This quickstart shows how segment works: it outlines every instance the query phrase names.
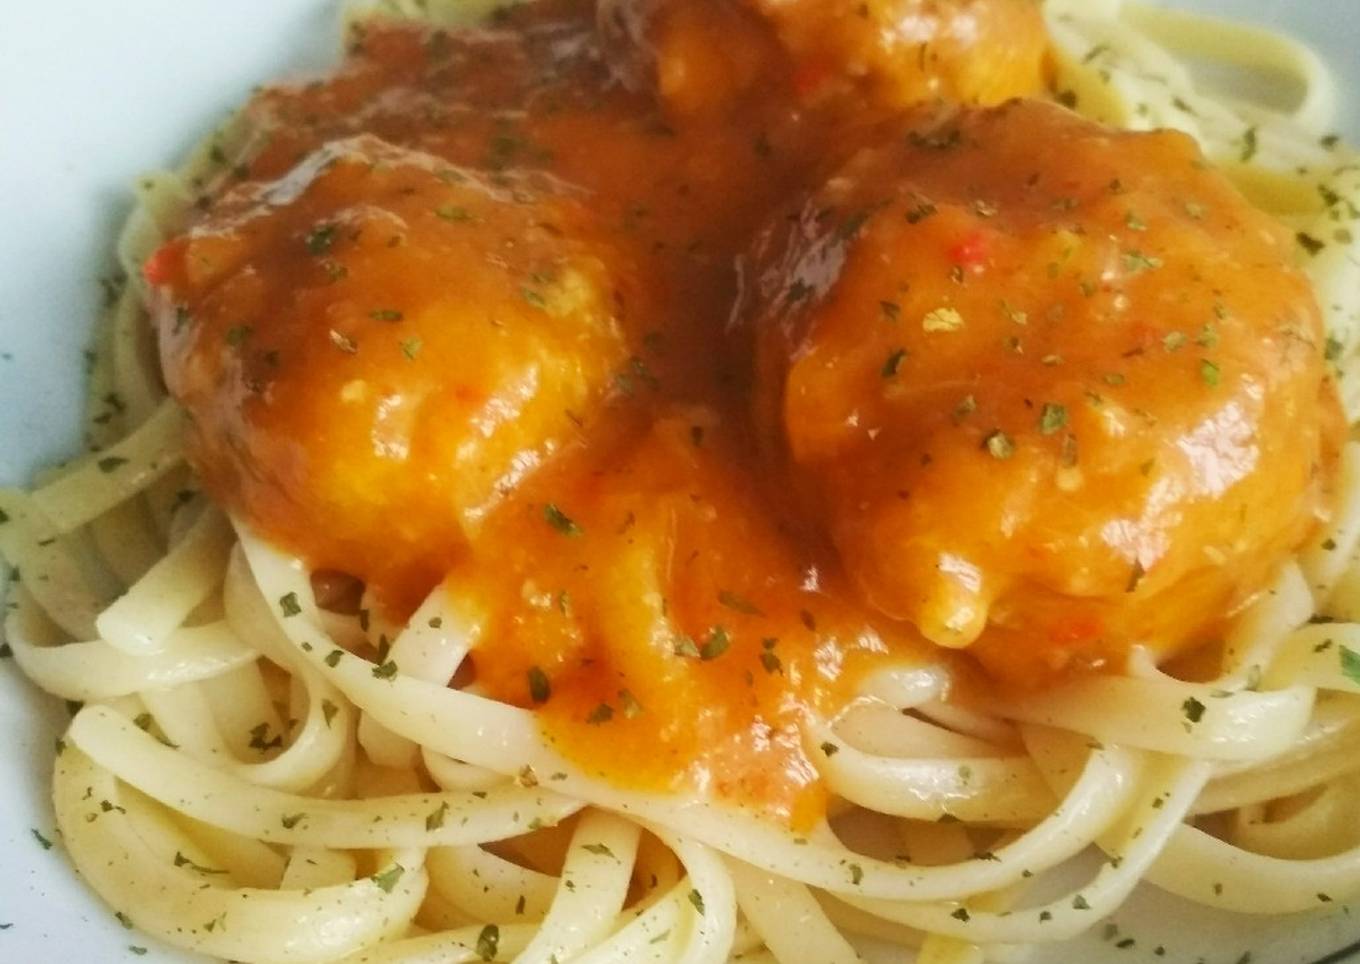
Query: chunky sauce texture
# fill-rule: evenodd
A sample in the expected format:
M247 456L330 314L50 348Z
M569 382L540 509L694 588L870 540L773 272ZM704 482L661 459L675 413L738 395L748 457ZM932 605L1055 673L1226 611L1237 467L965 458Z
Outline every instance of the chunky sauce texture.
M1319 315L1278 228L1244 202L1177 136L1115 134L1041 103L945 108L1042 94L1045 41L1036 6L1024 0L900 0L865 4L748 0L549 2L513 8L482 27L450 31L379 19L360 28L334 76L261 91L246 108L254 136L240 161L201 187L200 215L146 264L168 386L191 414L190 454L209 492L239 518L317 569L359 580L384 619L403 621L440 582L481 622L469 670L456 682L537 711L548 735L570 757L620 785L711 793L801 827L816 821L825 803L799 724L843 709L867 674L936 661L971 679L973 658L931 646L971 646L997 685L1035 686L1119 663L1134 641L1174 650L1198 639L1257 590L1315 522L1332 476L1339 421L1323 361Z

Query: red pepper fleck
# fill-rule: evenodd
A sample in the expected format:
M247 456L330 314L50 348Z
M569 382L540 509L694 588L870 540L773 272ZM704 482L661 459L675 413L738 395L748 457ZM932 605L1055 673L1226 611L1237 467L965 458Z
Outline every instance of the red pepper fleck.
M165 244L154 251L143 264L142 271L143 277L150 286L169 285L182 258L182 244L176 240Z
M973 268L980 267L986 260L989 247L989 241L987 235L981 231L974 231L949 249L948 255L951 261L966 268Z

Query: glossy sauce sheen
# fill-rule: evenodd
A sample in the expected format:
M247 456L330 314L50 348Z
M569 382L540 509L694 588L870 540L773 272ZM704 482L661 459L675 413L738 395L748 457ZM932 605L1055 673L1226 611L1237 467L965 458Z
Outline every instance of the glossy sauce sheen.
M1040 92L1044 39L1035 7L1015 0L840 5L638 1L522 6L486 27L453 33L377 21L355 36L344 68L326 80L262 91L247 108L257 135L241 165L203 188L202 217L147 263L168 385L194 417L189 449L209 491L239 517L316 568L358 577L385 618L402 621L439 582L480 623L469 686L539 712L549 738L588 769L624 786L708 792L805 828L823 812L823 793L798 730L809 714L834 716L868 673L938 661L969 678L967 660L932 648L910 620L937 635L899 583L876 584L944 519L988 549L974 560L991 584L1027 589L987 598L1001 618L976 643L997 679L1031 685L1120 653L1133 637L1101 627L1081 641L1091 659L1054 661L1049 643L1033 644L1022 599L1034 584L1047 614L1094 597L1102 619L1147 629L1108 588L1123 542L1097 549L1033 535L1071 507L1055 496L1055 440L1015 431L1028 514L1021 533L998 506L1017 479L997 472L967 428L935 473L940 521L886 516L878 534L844 505L880 501L891 472L916 487L920 448L942 399L972 385L980 422L1020 425L1033 398L1064 399L1085 445L1079 398L1113 354L1141 345L1146 356L1125 366L1143 402L1179 428L1211 411L1183 382L1197 354L1156 355L1151 343L1213 307L1202 295L1153 320L1142 309L1191 291L1175 261L1203 251L1181 244L1167 198L1193 155L1148 143L1128 165L1148 178L1148 242L1179 282L1137 295L1142 327L1118 327L1118 339L1063 341L1067 367L1027 367L1013 384L980 376L1014 367L997 322L973 327L937 369L930 353L875 326L892 298L907 325L920 305L898 290L894 265L911 262L926 293L974 227L970 190L998 205L995 246L966 256L976 299L1038 258L1031 200L1010 162L942 174L931 150L902 153L908 131L937 121L896 111L927 94L987 103ZM1222 400L1272 352L1285 363L1275 382L1241 390L1241 422L1224 426L1222 446L1283 419L1304 429L1278 458L1241 461L1218 493L1170 491L1170 513L1196 506L1144 567L1179 644L1250 594L1311 526L1329 470L1321 350L1269 342L1247 306L1268 288L1273 310L1316 342L1317 309L1278 249L1278 232L1202 171L1209 240L1239 245L1258 281L1221 297L1232 313L1221 325ZM1198 576L1165 560L1240 524L1251 537L1208 590L1173 597ZM1112 454L1093 465L1112 481L1082 504L1092 526L1124 518L1146 482ZM1067 149L1109 135L1076 119L1005 122L1005 109L989 122L1051 150L1056 171ZM919 165L943 216L906 231L907 178ZM871 409L894 426L877 449L849 426ZM894 372L902 397L883 397L885 348L901 346ZM1266 521L1238 520L1279 485L1285 494ZM1184 435L1143 429L1141 448L1172 451ZM1068 192L1094 196L1096 175L1070 171ZM1029 307L1038 339L1049 302Z
M1211 640L1205 629L1249 599L1328 505L1342 423L1324 357L1322 326L1306 277L1287 267L1296 242L1288 231L1245 203L1183 134L1107 132L1049 103L1015 102L989 112L917 116L911 136L863 152L760 238L750 303L759 342L757 403L771 446L786 450L792 474L805 484L857 585L877 609L911 621L940 646L972 646L995 676L1033 685L1073 666L1117 665L1131 641L1150 641L1165 649Z

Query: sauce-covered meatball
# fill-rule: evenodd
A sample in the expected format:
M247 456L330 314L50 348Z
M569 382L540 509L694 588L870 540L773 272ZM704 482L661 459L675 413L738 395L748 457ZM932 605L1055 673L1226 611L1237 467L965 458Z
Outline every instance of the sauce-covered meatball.
M1244 201L1181 134L1110 131L1047 103L1014 102L998 108L934 113L908 134L860 154L790 215L770 222L751 265L747 316L757 344L757 414L770 443L788 460L858 587L879 610L913 621L938 645L974 647L995 674L1026 683L1042 682L1070 668L1115 662L1132 641L1169 648L1199 639L1264 585L1271 572L1314 526L1332 478L1341 422L1325 364L1321 320L1307 281L1291 264L1295 239Z
M635 88L654 87L668 106L681 113L708 111L756 90L767 97L771 85L787 84L801 104L839 100L860 114L870 107L894 109L938 98L988 104L1040 90L1048 41L1038 4L1030 0L659 0L601 0L598 17L614 63L624 81Z
M454 554L497 502L590 422L630 358L627 316L641 298L627 254L598 238L589 208L547 177L484 176L367 136L319 149L277 182L243 185L225 195L195 227L157 252L149 262L168 386L192 416L191 455L214 497L320 569L335 568L364 579L396 610L408 609L442 578Z

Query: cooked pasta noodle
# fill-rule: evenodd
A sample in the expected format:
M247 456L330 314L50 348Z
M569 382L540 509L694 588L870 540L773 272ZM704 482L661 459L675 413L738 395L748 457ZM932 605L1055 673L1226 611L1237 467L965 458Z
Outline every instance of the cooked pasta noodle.
M1145 882L1209 907L1255 914L1293 913L1360 897L1360 754L1360 445L1344 450L1341 506L1233 626L1216 679L1188 683L1163 673L1151 652L1134 655L1127 674L1092 676L1000 702L986 716L941 703L947 664L907 667L867 679L850 711L811 722L802 736L833 800L826 819L803 834L720 801L631 789L601 778L544 739L533 712L449 685L484 630L477 600L450 583L431 593L405 626L380 626L319 607L306 566L200 495L180 447L183 414L161 387L144 310L140 265L189 218L195 185L213 177L210 155L243 151L253 133L235 119L177 171L147 176L118 248L130 282L98 335L86 456L46 475L33 492L0 491L0 550L11 565L5 635L18 665L42 690L83 704L58 747L53 791L62 844L91 888L140 929L179 947L240 961L517 962L853 962L865 940L912 944L932 964L1015 959L1016 946L1067 940L1089 929ZM1336 82L1312 51L1278 34L1133 3L1048 1L1058 91L1081 113L1125 128L1177 127L1193 135L1251 199L1299 232L1298 260L1317 290L1349 420L1360 413L1360 166L1334 137ZM1285 109L1204 86L1191 61L1285 75L1301 94ZM488 4L389 3L349 14L462 22L483 14ZM1093 846L1105 859L1088 882L1052 898L1039 884Z

